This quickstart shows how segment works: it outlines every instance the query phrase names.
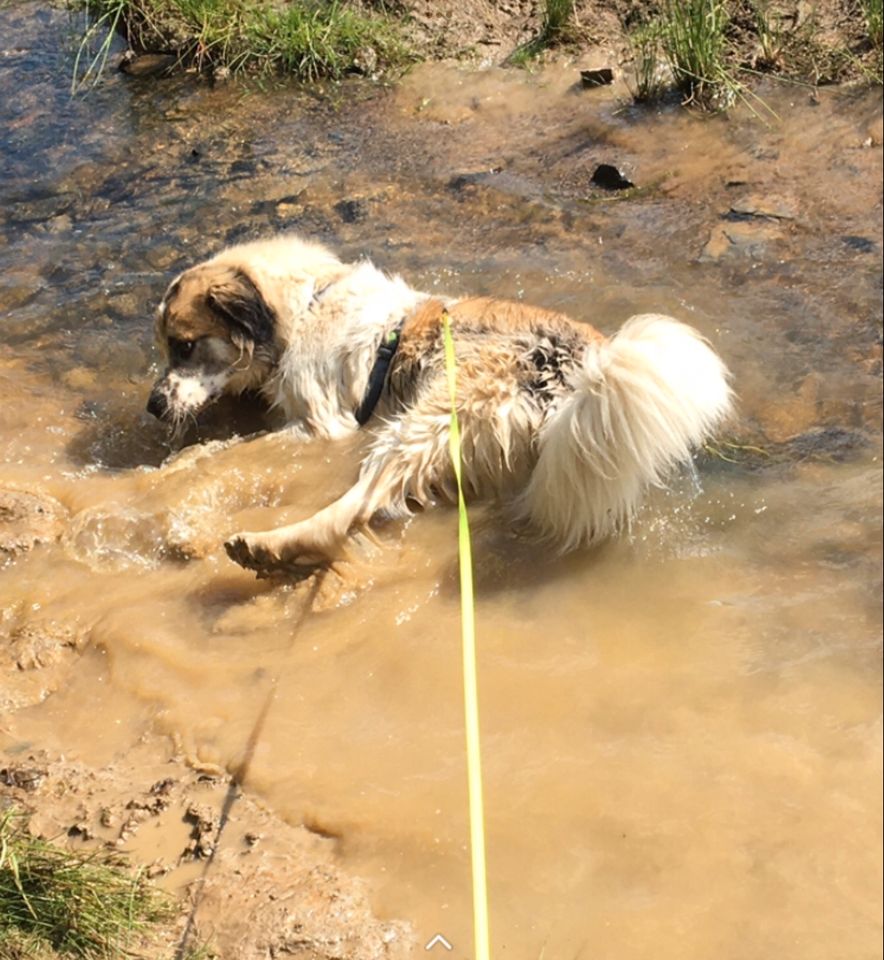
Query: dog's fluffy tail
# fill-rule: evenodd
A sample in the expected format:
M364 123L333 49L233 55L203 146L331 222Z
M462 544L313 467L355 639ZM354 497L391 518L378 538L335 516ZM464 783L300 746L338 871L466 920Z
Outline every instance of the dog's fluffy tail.
M589 346L571 384L573 391L541 429L538 459L528 485L517 506L518 513L537 530L565 550L605 538L627 526L648 486L661 486L676 468L691 461L692 451L705 440L731 409L732 395L725 366L697 331L666 316L644 315L632 317L613 338Z

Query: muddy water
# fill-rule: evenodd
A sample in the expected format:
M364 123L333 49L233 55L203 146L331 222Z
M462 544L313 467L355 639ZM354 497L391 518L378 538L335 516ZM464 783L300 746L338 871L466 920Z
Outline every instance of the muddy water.
M4 130L0 267L1 487L56 498L69 514L57 539L7 561L0 574L3 631L68 632L80 653L63 682L16 701L0 732L10 754L37 747L101 765L150 735L205 769L234 769L271 687L277 696L249 770L248 788L287 820L336 838L340 863L367 879L378 914L411 920L420 944L439 931L470 956L469 896L454 517L443 510L380 529L381 553L327 588L303 623L304 588L255 582L218 549L227 533L302 517L345 488L356 470L359 443L298 445L259 409L218 408L177 450L142 410L155 363L148 318L170 274L231 241L289 227L326 240L353 257L364 252L423 288L522 297L612 330L630 313L654 308L687 318L711 338L733 369L742 410L719 452L650 506L630 539L563 560L543 556L476 509L476 554L493 935L498 954L518 960L600 957L866 958L880 953L881 92L766 91L777 116L702 120L668 110L649 115L623 106L623 90L578 93L564 68L536 76L423 67L393 91L354 85L327 90L214 88L189 78L137 81L113 73L85 99L67 96L72 57L66 16L28 3L0 11L0 108ZM642 189L627 200L596 192L588 180L597 162L620 164Z

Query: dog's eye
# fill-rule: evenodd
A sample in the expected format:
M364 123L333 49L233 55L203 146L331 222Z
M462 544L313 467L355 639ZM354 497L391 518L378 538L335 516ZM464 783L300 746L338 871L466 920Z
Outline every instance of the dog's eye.
M196 341L192 340L186 340L170 338L169 343L170 355L176 359L185 360L189 358L192 354L196 345Z

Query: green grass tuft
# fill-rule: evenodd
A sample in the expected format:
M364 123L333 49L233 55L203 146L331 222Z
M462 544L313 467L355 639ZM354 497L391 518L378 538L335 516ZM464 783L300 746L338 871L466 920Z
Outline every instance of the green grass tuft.
M664 0L661 30L661 44L671 67L677 87L682 91L687 101L706 106L725 106L734 100L733 93L737 85L727 65L726 53L727 49L726 32L728 16L724 0Z
M632 50L633 69L632 74L631 92L634 100L639 103L651 103L659 100L666 88L661 73L663 54L661 43L661 30L659 22L655 21L644 25L628 35Z
M542 34L548 43L563 36L572 24L572 20L574 12L575 0L545 0L544 17L542 29Z
M882 46L882 30L884 30L884 12L882 12L882 3L884 0L862 0L863 11L866 22L868 37L872 46L880 50Z
M336 79L351 71L372 74L402 66L411 57L394 21L382 15L365 13L338 0L311 0L281 4L265 0L85 0L92 19L83 37L75 71L75 87L96 80L105 66L112 33L124 32L134 50L174 52L182 63L211 71L220 69L264 73L279 71L310 82L322 78ZM98 52L91 52L97 42Z
M548 48L569 42L575 38L576 24L574 18L575 0L544 0L543 19L539 34L520 46L510 54L506 61L509 66L528 68Z
M12 958L39 958L52 955L90 960L120 960L152 924L171 916L171 903L152 887L141 874L129 872L116 855L98 851L90 854L73 853L31 836L25 828L21 817L11 811L0 817L0 956Z

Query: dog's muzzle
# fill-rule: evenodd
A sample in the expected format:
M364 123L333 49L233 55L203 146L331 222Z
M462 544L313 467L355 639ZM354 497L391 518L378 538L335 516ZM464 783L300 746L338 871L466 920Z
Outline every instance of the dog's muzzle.
M221 395L230 376L226 371L221 373L212 373L202 370L189 371L185 373L175 370L171 370L157 381L153 386L147 407L148 412L158 418L176 424L189 416L195 416Z

